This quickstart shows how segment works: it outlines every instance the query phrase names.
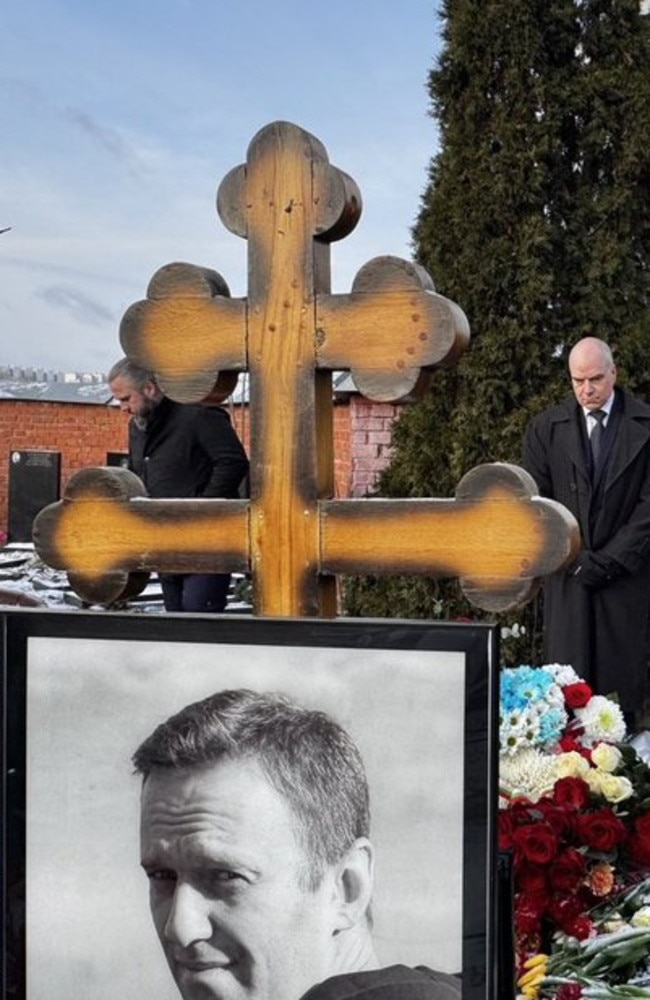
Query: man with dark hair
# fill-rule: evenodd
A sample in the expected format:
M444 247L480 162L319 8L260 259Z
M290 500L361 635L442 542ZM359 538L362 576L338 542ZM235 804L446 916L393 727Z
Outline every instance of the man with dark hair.
M123 412L129 413L129 468L141 478L149 495L154 498L189 498L200 497L235 498L248 470L248 459L225 410L218 406L180 404L164 396L152 371L140 367L124 357L113 366L107 378L111 389ZM230 579L230 574L160 574L166 611L219 612L225 609Z
M224 691L189 706L159 726L134 754L135 769L143 775L141 837L142 865L150 881L150 904L156 930L183 1000L333 1000L350 997L375 1000L461 1000L459 979L426 969L380 968L373 946L369 913L373 884L373 849L369 837L369 801L366 777L360 753L346 731L324 713L301 708L282 696L236 690Z

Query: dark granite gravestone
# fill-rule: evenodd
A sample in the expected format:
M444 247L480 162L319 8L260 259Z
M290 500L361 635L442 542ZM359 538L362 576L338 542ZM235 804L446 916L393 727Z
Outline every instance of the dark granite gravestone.
M60 495L61 452L37 450L22 451L12 450L9 457L9 493L8 542L32 542L32 521L44 507L58 500Z
M109 451L106 458L106 465L110 467L119 467L128 468L128 453Z

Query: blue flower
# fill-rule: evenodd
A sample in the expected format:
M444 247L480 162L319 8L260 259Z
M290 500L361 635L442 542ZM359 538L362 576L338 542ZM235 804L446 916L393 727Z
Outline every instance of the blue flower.
M562 691L551 672L542 667L523 665L516 668L506 668L501 672L500 685L500 739L502 751L509 753L524 745L546 749L557 743L567 722L567 715Z

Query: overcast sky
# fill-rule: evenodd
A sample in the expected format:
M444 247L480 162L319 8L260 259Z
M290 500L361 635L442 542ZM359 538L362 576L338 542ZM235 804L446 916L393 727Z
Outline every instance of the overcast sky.
M326 146L331 162L352 176L361 189L365 209L355 232L332 247L332 291L346 291L361 264L380 253L410 257L410 235L437 143L436 124L430 116L426 80L439 48L438 0L244 0L111 0L110 4L78 0L3 0L0 22L0 228L13 227L0 237L0 364L32 365L60 371L105 371L120 354L118 323L129 304L143 297L150 277L162 265L179 259L220 270L235 297L246 295L246 243L224 228L214 208L216 190L225 173L245 160L248 143L260 128L276 120L290 121L312 133Z

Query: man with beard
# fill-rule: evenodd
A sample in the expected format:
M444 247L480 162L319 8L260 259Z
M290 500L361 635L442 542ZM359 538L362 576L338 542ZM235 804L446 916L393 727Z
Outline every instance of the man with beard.
M154 499L208 497L235 498L248 470L248 459L225 410L217 406L179 404L164 396L152 371L145 370L124 357L112 367L108 377L110 388L122 411L129 414L129 468L141 478L149 495ZM225 609L230 578L229 574L160 574L165 610L172 612L220 612Z
M347 732L325 713L304 709L282 696L241 689L221 691L187 707L157 727L136 752L132 761L143 778L141 809L141 864L149 880L151 912L158 936L183 1000L418 1000L461 1000L461 985L458 977L402 965L381 968L372 942L370 909L373 885L373 847L369 837L369 798L365 770L358 749Z

